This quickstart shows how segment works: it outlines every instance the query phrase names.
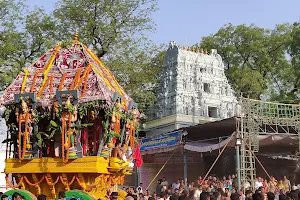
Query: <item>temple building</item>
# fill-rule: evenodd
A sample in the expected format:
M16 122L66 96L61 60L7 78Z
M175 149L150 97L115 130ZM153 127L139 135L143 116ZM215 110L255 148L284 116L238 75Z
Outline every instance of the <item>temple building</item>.
M238 109L238 103L231 87L225 75L223 62L221 56L217 54L217 50L212 49L210 53L205 50L188 47L189 48L181 47L172 40L166 53L163 72L157 92L157 103L153 105L147 114L148 119L145 130L147 137L162 134L184 127L232 117L237 115Z

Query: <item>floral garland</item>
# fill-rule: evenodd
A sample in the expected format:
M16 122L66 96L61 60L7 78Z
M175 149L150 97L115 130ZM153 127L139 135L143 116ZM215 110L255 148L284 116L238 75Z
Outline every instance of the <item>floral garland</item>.
M6 182L9 187L15 189L15 188L19 188L24 182L24 179L26 183L31 186L34 187L40 184L45 180L48 185L52 187L52 186L56 185L59 181L66 187L70 187L75 181L75 179L80 186L80 187L84 189L84 190L95 185L99 185L101 183L107 186L109 186L119 184L123 184L124 182L124 175L120 176L112 175L101 175L100 180L95 183L88 186L85 186L84 183L81 182L78 176L74 175L69 183L64 182L63 178L62 176L58 176L54 182L51 182L48 178L47 176L42 176L40 180L35 183L31 183L26 176L22 176L20 179L19 183L15 186L11 184L9 180L8 175L6 175Z
M55 181L52 183L50 182L47 176L45 176L45 179L48 185L52 187L53 186L57 184L60 179L61 178L57 177L56 181Z
M73 177L69 183L65 183L62 176L59 176L60 178L61 183L66 187L70 187L68 186L72 185L76 178L76 176L73 176Z

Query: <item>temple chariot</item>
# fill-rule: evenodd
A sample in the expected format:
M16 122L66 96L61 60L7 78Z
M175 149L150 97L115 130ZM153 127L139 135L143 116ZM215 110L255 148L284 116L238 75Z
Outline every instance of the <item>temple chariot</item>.
M6 142L7 148L7 154L5 171L7 187L26 195L30 199L35 199L38 194L45 194L50 199L57 199L59 191L65 191L67 198L74 197L78 199L105 199L110 191L119 192L119 200L127 195L117 187L124 184L124 177L132 172L134 166L133 159L139 151L136 135L138 131L140 115L134 102L124 91L111 72L93 52L86 46L78 41L78 36L76 32L70 47L60 43L54 48L49 50L35 62L18 75L11 85L6 89L0 100L0 105L5 106L5 117L9 131ZM116 143L121 143L120 149L123 154L122 158L112 154Z

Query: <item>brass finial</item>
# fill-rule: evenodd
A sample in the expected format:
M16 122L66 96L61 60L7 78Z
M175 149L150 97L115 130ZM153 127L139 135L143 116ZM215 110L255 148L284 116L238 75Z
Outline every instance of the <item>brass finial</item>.
M202 48L200 49L200 53L202 53L203 55L204 52Z
M70 98L69 96L65 104L66 107L72 105L70 99Z
M208 52L206 48L204 51L204 55L205 53L207 56Z
M73 36L73 41L78 41L78 32L79 31L75 30L74 37Z
M189 45L187 49L189 52L191 49Z
M178 49L181 49L181 45L178 45Z

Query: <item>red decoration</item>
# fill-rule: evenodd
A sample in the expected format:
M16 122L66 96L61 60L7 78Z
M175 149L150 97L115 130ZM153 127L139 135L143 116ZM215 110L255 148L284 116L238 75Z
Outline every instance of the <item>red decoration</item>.
M143 162L142 157L140 153L140 146L141 145L137 144L134 152L133 157L136 161L136 165L139 169L143 164Z

